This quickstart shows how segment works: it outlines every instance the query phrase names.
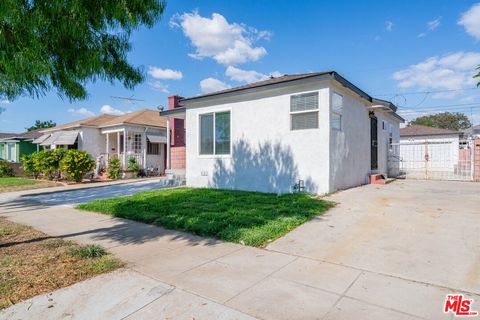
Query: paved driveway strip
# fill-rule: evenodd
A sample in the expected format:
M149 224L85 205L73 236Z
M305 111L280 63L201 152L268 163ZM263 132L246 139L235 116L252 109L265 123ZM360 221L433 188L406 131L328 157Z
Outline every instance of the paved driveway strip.
M195 297L189 305L180 297L155 300L131 314L131 318L154 318L164 314L160 312L176 301L179 309L190 311L174 318L193 316L197 319L209 319L195 302L197 298L214 307L227 320L250 316L266 319L451 319L442 313L446 293L462 292L476 300L474 307L480 310L480 283L478 267L480 260L480 185L472 183L417 181L399 181L385 186L370 185L337 193L330 198L339 202L338 206L262 249L241 246L93 213L78 211L68 207L35 202L27 198L11 199L0 204L0 215L13 221L30 225L46 233L83 242L102 244L129 264L130 268L164 286ZM20 304L7 310L9 313L25 304ZM89 318L100 318L96 313ZM122 318L112 314L111 319Z

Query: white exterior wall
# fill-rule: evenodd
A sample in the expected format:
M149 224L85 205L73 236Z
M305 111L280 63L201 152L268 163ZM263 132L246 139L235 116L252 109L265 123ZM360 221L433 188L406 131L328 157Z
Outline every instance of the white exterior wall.
M364 184L367 182L367 177L370 170L370 120L367 107L365 101L351 94L349 90L346 90L337 86L332 86L332 94L335 92L343 96L343 103L342 126L341 130L331 128L330 151L330 192Z
M91 155L93 159L96 159L101 153L105 153L105 147L106 149L105 140L105 136L101 134L100 129L96 128L82 127L79 132L78 143L78 149L85 151Z
M343 103L342 130L331 128L330 149L330 191L348 188L368 183L370 174L374 172L386 175L387 177L389 144L390 133L388 128L388 124L392 124L392 137L393 143L399 143L399 128L400 120L379 109L370 109L366 101L353 93L349 90L333 83L331 91L343 95ZM373 110L377 120L377 138L378 142L377 157L378 166L377 170L371 170L371 141L370 122L369 111ZM384 121L387 126L386 131L381 128Z
M386 176L388 176L388 164L389 150L390 146L389 141L390 136L389 129L389 125L392 125L392 143L395 144L399 143L400 139L400 120L391 116L384 112L380 111L374 111L378 121L378 167L377 172ZM382 122L385 122L386 127L384 131L382 128Z
M186 177L188 186L197 187L212 187L280 193L291 192L294 184L300 179L304 180L308 192L325 193L329 191L329 157L328 153L329 139L329 91L328 82L317 82L293 87L258 92L222 101L216 98L214 105L198 108L193 107L186 110L186 140L187 156ZM232 152L230 156L199 156L199 114L226 110L231 110L231 142ZM319 129L290 131L290 95L303 93L319 91Z

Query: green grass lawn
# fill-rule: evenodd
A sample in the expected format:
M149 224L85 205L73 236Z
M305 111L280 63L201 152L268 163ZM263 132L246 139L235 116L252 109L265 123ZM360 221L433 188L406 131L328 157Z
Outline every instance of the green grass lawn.
M306 194L290 194L280 195L264 193L227 190L192 188L176 188L143 192L131 196L97 200L87 203L78 205L77 209L92 211L152 224L160 225L166 228L185 231L200 235L248 245L260 247L275 239L280 237L315 216L323 213L332 206L332 202L321 200Z
M40 182L35 180L19 177L7 177L5 178L0 178L0 188L14 187L21 186L30 185L34 185L39 183Z

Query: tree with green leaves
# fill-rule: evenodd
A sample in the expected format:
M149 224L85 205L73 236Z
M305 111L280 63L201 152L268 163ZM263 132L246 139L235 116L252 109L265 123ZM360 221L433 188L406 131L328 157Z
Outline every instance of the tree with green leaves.
M38 120L36 120L34 124L30 127L26 128L26 129L28 132L40 129L47 128L55 127L56 125L56 123L51 120L44 121Z
M418 117L409 123L412 124L423 125L433 127L454 130L458 131L461 130L466 129L472 126L471 122L465 114L458 112L445 112L441 113Z
M74 101L87 98L86 83L98 80L113 82L118 80L129 90L144 80L144 74L142 68L131 66L127 60L127 54L131 48L129 37L132 31L142 26L152 27L164 12L166 4L163 0L130 0L126 1L110 0L1 0L0 5L0 98L12 100L21 96L37 97L45 95L48 90L55 89L60 96Z

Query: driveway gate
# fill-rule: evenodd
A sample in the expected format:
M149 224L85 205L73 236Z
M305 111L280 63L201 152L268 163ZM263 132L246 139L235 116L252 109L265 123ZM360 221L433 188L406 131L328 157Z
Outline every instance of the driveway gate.
M475 146L474 141L463 141L459 144L448 140L443 141L424 141L420 142L414 141L405 141L391 145L388 158L388 175L401 178L416 179L441 180L450 180L471 181L475 180L475 160L480 161L480 159L475 159Z

